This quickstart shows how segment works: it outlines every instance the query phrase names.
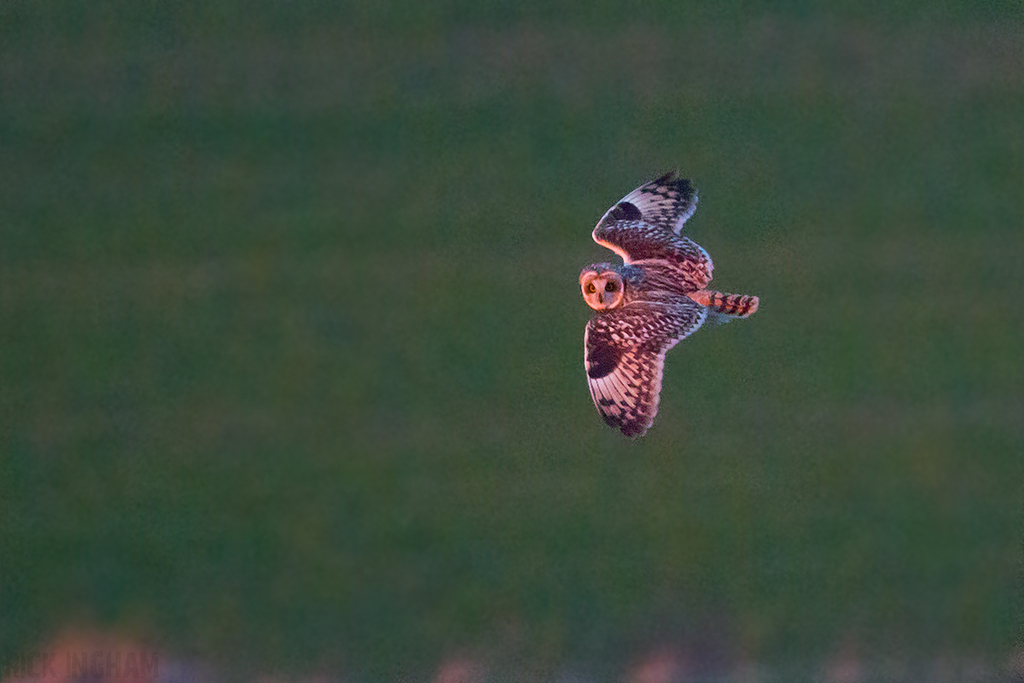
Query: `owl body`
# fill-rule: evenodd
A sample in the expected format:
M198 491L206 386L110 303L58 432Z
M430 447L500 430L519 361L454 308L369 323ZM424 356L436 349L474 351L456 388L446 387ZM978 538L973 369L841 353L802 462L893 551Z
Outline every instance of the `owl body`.
M591 396L602 418L628 436L643 436L657 414L665 354L680 341L697 330L710 315L720 322L747 317L758 309L758 297L727 294L706 289L714 267L708 252L681 233L683 225L696 209L697 193L689 181L670 173L634 190L609 210L594 229L593 240L623 257L623 264L600 263L584 267L579 278L585 302L595 311L584 332L585 364Z

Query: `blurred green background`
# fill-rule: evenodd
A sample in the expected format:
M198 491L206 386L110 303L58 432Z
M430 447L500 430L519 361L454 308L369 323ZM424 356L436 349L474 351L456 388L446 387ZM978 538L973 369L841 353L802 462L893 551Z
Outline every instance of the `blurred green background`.
M175 652L252 671L345 671L363 680L427 676L446 657L465 652L522 676L548 677L568 668L611 679L652 646L678 647L720 669L742 660L797 673L844 652L922 662L941 653L1002 663L1020 641L1024 462L1024 312L1024 19L1018 2L725 2L706 7L662 0L641 4L445 0L429 3L4 1L0 12L0 648L7 662L71 623L138 633ZM700 188L701 203L688 231L715 258L717 288L762 296L762 310L750 320L702 330L668 355L660 415L646 439L630 442L602 424L589 399L582 366L582 332L589 313L577 290L579 267L606 256L588 234L605 209L638 184L676 166Z

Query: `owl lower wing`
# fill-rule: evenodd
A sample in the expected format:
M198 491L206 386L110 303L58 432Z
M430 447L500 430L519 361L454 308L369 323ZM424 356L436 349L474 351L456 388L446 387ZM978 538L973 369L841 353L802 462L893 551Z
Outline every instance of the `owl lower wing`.
M621 355L617 367L609 374L598 378L588 377L590 392L596 407L606 423L621 430L624 435L631 437L643 435L652 424L657 413L665 353L645 345L624 351Z
M705 308L689 301L677 305L633 304L589 320L585 334L585 364L590 392L595 405L605 422L631 437L643 435L652 424L658 410L665 354L677 343L700 327L706 316Z

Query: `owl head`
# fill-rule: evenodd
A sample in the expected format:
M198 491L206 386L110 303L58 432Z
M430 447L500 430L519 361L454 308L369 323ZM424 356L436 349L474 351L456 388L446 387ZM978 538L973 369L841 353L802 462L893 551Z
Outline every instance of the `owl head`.
M602 263L585 267L580 274L579 280L584 300L593 309L599 311L609 310L621 305L624 297L624 290L625 284L622 276L612 264Z

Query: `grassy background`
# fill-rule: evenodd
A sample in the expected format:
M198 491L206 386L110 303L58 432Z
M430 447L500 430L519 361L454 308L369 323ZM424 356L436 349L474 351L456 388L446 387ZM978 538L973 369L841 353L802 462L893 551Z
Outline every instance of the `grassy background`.
M1024 30L1019 4L962 2L718 3L711 9L658 1L639 8L540 2L341 3L87 3L0 3L0 653L10 659L69 623L133 631L182 652L256 671L346 670L369 678L424 674L452 652L474 652L511 670L545 676L568 665L607 678L652 645L674 644L713 664L745 660L795 670L847 648L869 657L927 658L943 652L1001 661L1019 642L1024 418L1021 291L1024 286ZM585 389L580 340L588 313L575 284L580 266L604 257L588 233L605 208L639 183L675 166L696 181L703 199L689 231L715 257L718 288L761 295L763 309L749 321L703 330L670 354L656 428L637 443L602 426Z

